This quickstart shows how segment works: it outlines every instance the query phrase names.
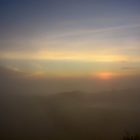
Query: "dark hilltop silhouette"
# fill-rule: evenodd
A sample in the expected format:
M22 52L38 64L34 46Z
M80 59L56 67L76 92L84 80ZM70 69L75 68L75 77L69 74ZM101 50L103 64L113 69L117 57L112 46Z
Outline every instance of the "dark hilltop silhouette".
M139 93L140 89L130 89L126 90L110 91L96 94L90 93L86 93L78 91L69 92L53 94L45 96L41 95L24 95L13 93L1 94L0 102L1 104L0 108L0 112L1 139L12 140L12 139L17 140L122 140L139 140L139 136L125 136L123 131L128 131L134 134L140 134L140 105L139 101L140 97ZM102 96L99 95L102 94Z

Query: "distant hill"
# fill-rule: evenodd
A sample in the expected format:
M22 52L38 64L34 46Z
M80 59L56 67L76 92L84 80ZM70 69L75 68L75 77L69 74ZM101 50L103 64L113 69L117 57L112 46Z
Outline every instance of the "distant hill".
M139 100L140 94L139 89L129 89L127 90L109 91L98 93L86 93L78 91L58 93L45 96L33 95L26 95L14 93L4 94L3 97L1 93L0 104L1 102L0 110L0 114L3 114L0 116L1 130L1 135L2 139L33 140L45 140L43 139L52 140L62 139L67 140L93 140L91 139L102 140L108 139L113 140L119 140L122 136L126 130L132 132L140 133L140 105Z

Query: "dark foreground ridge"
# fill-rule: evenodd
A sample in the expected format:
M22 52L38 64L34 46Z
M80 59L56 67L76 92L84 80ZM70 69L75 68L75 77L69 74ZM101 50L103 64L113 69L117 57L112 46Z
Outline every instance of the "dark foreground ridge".
M0 134L1 132L0 139L3 140L139 140L140 130L140 105L139 101L140 97L140 90L136 89L126 90L111 91L102 93L94 94L84 93L77 91L73 92L57 93L59 94L45 96L25 95L10 93L4 93L0 95L0 115ZM130 132L130 135L125 135L126 131Z

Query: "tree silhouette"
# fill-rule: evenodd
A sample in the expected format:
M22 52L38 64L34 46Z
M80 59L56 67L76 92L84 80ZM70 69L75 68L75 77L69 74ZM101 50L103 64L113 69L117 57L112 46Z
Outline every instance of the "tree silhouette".
M127 135L123 137L123 140L140 140L140 137L137 135L131 136Z

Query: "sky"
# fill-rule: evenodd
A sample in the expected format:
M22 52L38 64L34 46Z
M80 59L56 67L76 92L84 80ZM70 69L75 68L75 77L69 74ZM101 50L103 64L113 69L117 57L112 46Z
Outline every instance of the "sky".
M49 78L79 78L83 77L92 78L98 78L104 80L113 78L133 75L136 76L140 76L140 4L140 0L0 0L0 30L1 34L0 43L0 66L15 71L26 73L28 77Z

